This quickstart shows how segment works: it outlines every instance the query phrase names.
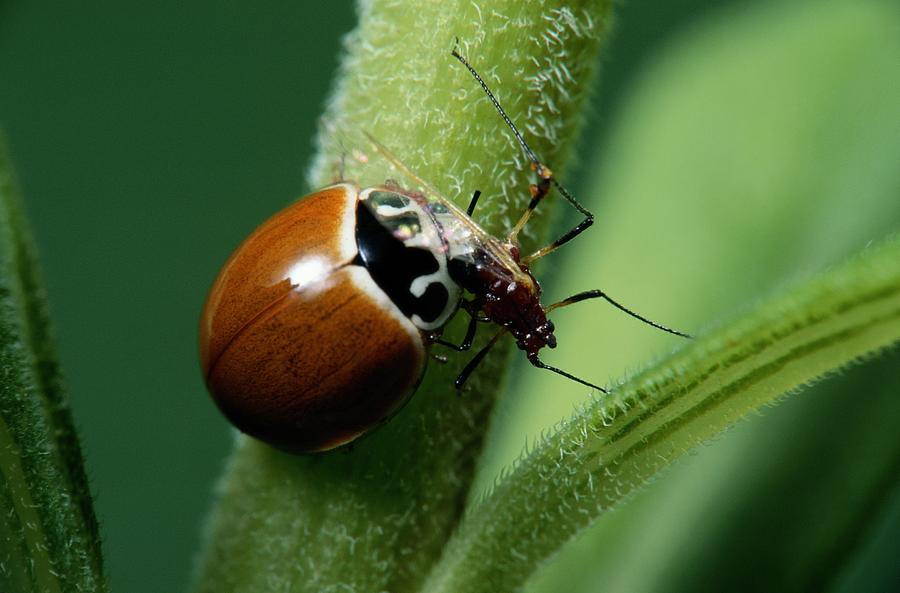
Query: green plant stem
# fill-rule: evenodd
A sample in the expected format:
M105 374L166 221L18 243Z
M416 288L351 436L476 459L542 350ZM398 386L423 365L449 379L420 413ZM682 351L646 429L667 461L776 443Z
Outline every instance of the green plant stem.
M702 338L658 366L636 376L609 396L601 398L560 428L529 455L479 503L469 509L424 590L430 593L454 592L511 591L520 587L538 564L589 523L698 444L708 440L739 419L838 368L900 340L900 238L895 237L880 247L867 251L849 263L807 283L783 297L770 300L738 322Z
M900 150L900 5L893 2L766 2L720 7L677 34L646 64L618 115L609 144L594 152L592 195L602 196L596 230L566 250L567 266L552 285L559 295L576 291L590 277L640 310L689 330L743 307L789 282L841 261L900 228L900 170L894 165ZM550 561L525 587L531 593L618 591L825 591L828 579L862 561L868 586L857 578L842 591L883 591L897 579L887 550L874 563L854 556L857 544L863 557L891 545L869 532L857 543L853 534L874 521L881 532L888 520L876 513L885 488L898 483L900 389L899 348L892 354L836 374L775 409L766 409L695 451L613 513L607 513ZM672 340L594 311L571 311L557 323L568 369L632 367L670 345ZM520 450L523 419L563 417L572 398L548 397L549 382L532 381L515 392L507 457Z
M0 518L0 591L31 592L106 591L98 531L78 443L61 380L46 309L45 297L34 251L3 143L0 137L0 374Z
M361 132L369 132L417 174L464 208L476 188L485 192L475 218L495 233L508 228L527 202L532 175L517 146L477 84L449 54L458 36L462 51L483 75L539 154L558 170L572 141L610 11L610 0L532 3L508 2L418 2L413 11L407 1L360 2L360 26L351 36L334 97L324 119L320 155L310 175L314 187L341 177L365 186L395 179L407 186L416 184L373 154ZM390 423L348 450L315 457L292 457L245 438L240 439L222 482L218 503L210 522L206 549L199 563L195 590L201 593L274 590L309 591L416 591L457 523L466 499L496 393L503 379L503 348L479 368L463 398L456 394L451 382L469 357L452 355L449 365L433 365L413 400ZM546 216L538 216L525 239L533 245L546 226ZM451 327L448 338L459 341L460 324Z

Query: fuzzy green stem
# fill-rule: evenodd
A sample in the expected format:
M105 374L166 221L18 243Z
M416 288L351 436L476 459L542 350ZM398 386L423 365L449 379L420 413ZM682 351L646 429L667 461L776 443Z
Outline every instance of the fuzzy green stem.
M106 591L99 536L77 438L62 385L46 308L45 297L33 246L3 144L0 137L0 371L0 507L0 591L35 592Z
M572 141L610 11L610 0L583 0L576 2L404 2L390 1L360 2L360 26L347 41L347 54L320 138L321 152L310 174L314 187L342 177L364 186L384 183L385 179L416 185L373 153L362 132L369 132L417 174L463 208L475 189L485 192L475 218L495 233L505 229L527 203L531 173L519 150L477 84L449 54L458 36L462 50L490 84L513 119L519 123L535 151L557 169ZM456 355L448 365L433 365L413 400L390 423L348 450L314 457L292 457L245 438L240 440L222 482L220 499L213 514L195 588L198 593L275 590L308 591L416 591L457 523L466 499L496 393L502 381L502 350L479 368L463 398L456 394L451 382L467 359ZM528 243L535 243L545 226L546 217L529 228ZM453 325L447 338L457 341L460 328Z
M515 469L481 502L470 507L424 590L430 593L516 591L539 564L576 533L695 446L711 438L742 417L855 360L900 341L900 236L885 244L765 305L733 324L698 340L670 359L637 376L610 395L600 399L574 417L518 463Z

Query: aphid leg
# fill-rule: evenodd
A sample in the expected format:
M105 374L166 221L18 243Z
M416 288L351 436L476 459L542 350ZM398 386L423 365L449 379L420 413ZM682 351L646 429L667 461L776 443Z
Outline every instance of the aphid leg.
M522 258L522 263L527 264L548 254L554 251L580 234L592 225L594 221L593 214L582 207L577 202L570 200L585 217L581 222L550 244L529 255ZM561 186L556 185L561 192L565 191Z
M579 378L571 374L556 367L554 367L545 363L538 358L537 354L528 356L529 361L535 366L539 368L548 370L563 376L578 383L598 390L603 393L609 393L606 389Z
M667 327L646 318L627 308L614 300L601 290L590 290L582 292L550 305L545 308L545 312L548 313L556 309L577 303L585 300L601 298L628 315L641 321L655 328L671 334L690 339L692 336L687 334Z
M526 209L520 218L511 230L507 236L507 242L512 245L518 245L518 234L525 226L536 208L542 199L546 196L549 191L552 174L549 169L538 163L533 163L532 167L538 175L538 184L530 184L531 199ZM549 177L542 177L543 174L550 175Z
M500 337L506 332L506 328L501 328L489 341L466 365L457 377L454 383L457 391L461 391L470 375L481 362Z
M481 195L481 191L476 189L467 208L466 213L470 217L473 215L476 205Z

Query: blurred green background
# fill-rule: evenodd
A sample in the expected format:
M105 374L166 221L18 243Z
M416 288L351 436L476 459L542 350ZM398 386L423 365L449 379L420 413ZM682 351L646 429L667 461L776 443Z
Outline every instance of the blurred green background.
M114 2L54 3L0 1L0 113L41 254L77 425L83 439L113 590L135 593L183 590L200 538L202 523L233 435L206 397L196 362L196 322L207 288L227 254L257 223L303 192L314 132L335 71L343 35L355 25L352 3ZM644 314L691 332L716 323L778 286L828 265L900 227L897 127L900 53L895 42L900 21L890 2L793 1L772 4L732 1L677 0L622 4L604 57L587 128L565 182L601 214L591 239L571 248L565 273L549 262L541 270L550 299L599 285ZM858 368L811 394L766 413L774 419L746 423L666 476L568 552L536 590L637 590L654 580L644 570L645 540L668 534L670 562L704 566L701 558L676 557L671 550L686 548L675 536L696 523L659 522L654 507L721 526L727 522L700 503L699 483L712 506L752 450L755 460L786 459L782 467L805 467L816 448L787 461L795 432L815 444L853 397L897 399L897 357ZM678 344L592 303L559 314L560 351L549 360L593 380L616 379ZM519 364L499 412L482 486L534 436L566 415L585 397L584 390ZM895 480L873 507L888 508L858 540L870 542L843 580L845 590L881 590L900 576L885 550L896 549L900 525ZM899 418L891 414L857 413L860 435ZM822 478L787 472L802 483L836 487ZM616 546L620 551L615 567L596 558ZM611 573L623 588L608 588ZM755 472L775 471L759 462Z

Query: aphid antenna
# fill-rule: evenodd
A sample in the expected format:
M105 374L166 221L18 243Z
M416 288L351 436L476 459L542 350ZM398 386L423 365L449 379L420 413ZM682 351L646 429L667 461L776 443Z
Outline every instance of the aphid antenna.
M479 84L530 160L534 169L542 182L552 184L567 201L586 218L552 243L521 259L522 264L528 264L554 251L581 233L593 224L593 214L579 203L569 191L557 181L551 170L542 163L496 98L486 83L474 68L459 52L459 39L457 38L451 53L470 73ZM687 334L667 327L652 321L623 306L601 291L595 290L579 294L549 306L546 312L591 298L601 298L628 315L662 331L685 338L692 338ZM523 226L541 198L546 192L546 184L542 187L533 188L533 197L524 215L510 233L511 242ZM569 377L579 382L596 387L575 377ZM566 374L556 369L550 369L561 374Z
M491 102L494 107L508 127L532 164L539 177L543 180L549 181L572 206L587 218L593 219L593 214L579 203L570 192L563 187L555 178L552 170L542 162L528 144L512 120L507 114L486 83L476 70L458 51L459 41L457 37L451 54L466 68L479 84Z

